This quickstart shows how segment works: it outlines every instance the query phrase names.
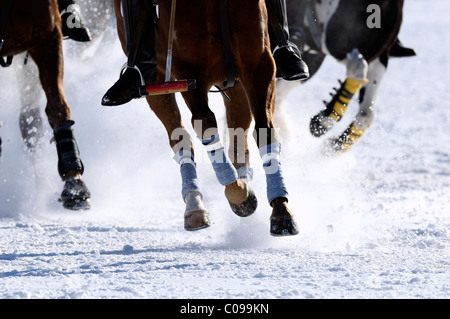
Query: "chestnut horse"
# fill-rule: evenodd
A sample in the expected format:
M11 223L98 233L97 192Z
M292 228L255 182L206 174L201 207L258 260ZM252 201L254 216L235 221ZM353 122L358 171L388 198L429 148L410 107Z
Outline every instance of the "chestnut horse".
M249 151L247 141L248 130L253 119L255 123L255 137L263 163L263 167L266 175L268 200L273 209L270 219L270 233L274 236L296 235L298 231L294 218L287 205L287 193L280 166L280 145L275 131L272 119L275 103L275 64L271 53L267 21L267 12L264 0L195 0L178 0L176 6L174 33L172 72L172 79L196 79L196 90L181 93L192 115L191 120L195 133L205 147L218 180L225 188L225 195L234 213L242 217L251 215L256 209L257 201L254 193L248 184L251 179L252 172L249 166ZM180 165L182 181L182 195L186 204L184 225L186 230L197 230L210 226L208 214L202 202L202 197L197 176L192 138L184 126L174 94L147 96L147 102L166 128L170 146L175 154L174 158ZM208 104L208 94L212 86L223 88L223 82L229 80L221 28L221 4L225 4L229 19L229 29L224 30L230 34L230 47L233 54L236 68L233 87L226 92L228 98L224 100L229 131L233 131L229 153L226 152L219 136L216 118ZM156 35L156 46L158 66L157 82L164 82L168 44L171 4L171 0L160 0L159 5L159 19ZM120 0L115 0L115 5L119 37L125 52L125 41L123 23L120 8Z
M62 43L61 20L57 0L36 0L32 1L16 0L8 3L8 0L0 0L0 8L2 15L8 17L4 21L4 27L0 35L5 42L0 52L2 56L13 56L27 51L38 67L40 80L47 99L47 104L45 110L49 124L53 130L58 157L58 171L65 184L60 198L65 208L77 210L90 208L90 192L81 178L83 173L84 167L79 155L79 150L72 129L73 123L69 106L64 95L63 82L63 62ZM9 9L8 4L12 4Z

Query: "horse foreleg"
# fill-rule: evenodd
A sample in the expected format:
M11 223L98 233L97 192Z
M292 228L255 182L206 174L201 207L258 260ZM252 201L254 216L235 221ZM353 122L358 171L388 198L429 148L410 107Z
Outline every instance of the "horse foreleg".
M350 103L353 97L360 89L363 84L367 83L368 64L356 48L352 52L347 54L347 58L341 62L346 65L347 72L347 76L345 81L341 83L341 87L337 89L330 102L326 103L326 109L321 111L312 118L310 122L310 131L313 136L318 137L322 136L332 128L336 122L339 122L347 111L349 103Z
M369 128L372 124L375 116L376 102L380 86L386 71L386 63L381 62L380 57L370 63L367 76L368 78L368 83L361 88L359 98L359 110L351 124L347 128L339 137L330 141L330 147L335 152L344 152L350 149L362 136Z
M208 213L202 201L203 196L200 188L200 184L197 175L196 165L192 140L190 135L183 123L175 98L173 94L168 95L154 96L149 96L147 99L152 110L160 120L168 133L169 143L174 153L174 159L180 166L180 171L182 182L182 197L186 205L184 215L184 228L189 231L198 230L208 227L211 223L209 219Z
M84 167L80 157L79 150L71 127L74 123L70 117L70 110L64 95L63 84L63 67L62 40L60 30L55 28L43 42L37 47L29 50L30 55L38 66L40 79L43 88L47 99L47 103L45 111L50 125L54 132L55 139L58 157L58 171L65 184L60 198L65 208L77 210L90 208L90 192L81 178L84 170Z

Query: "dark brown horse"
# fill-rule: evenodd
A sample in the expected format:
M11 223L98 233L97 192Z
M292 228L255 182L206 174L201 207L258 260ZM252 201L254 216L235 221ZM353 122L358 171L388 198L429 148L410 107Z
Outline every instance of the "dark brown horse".
M45 110L49 123L54 132L54 136L58 157L58 171L65 184L60 198L65 208L74 209L86 209L90 207L90 195L89 191L81 178L84 167L79 155L78 147L72 129L74 123L71 119L70 109L64 94L63 83L63 64L61 18L56 0L36 0L32 1L20 0L13 0L9 8L8 0L0 0L0 8L2 15L7 17L4 21L4 27L1 33L4 44L0 52L2 57L15 55L27 51L38 67L40 80L47 99L47 104Z
M196 90L181 93L192 114L191 121L197 136L205 146L218 180L225 188L225 194L233 211L238 215L243 217L251 215L255 211L257 202L255 195L248 184L251 178L247 140L248 130L254 119L255 125L255 138L263 161L267 182L267 193L269 204L273 207L271 218L270 233L275 236L294 235L298 233L293 215L287 207L287 194L280 167L280 144L277 138L272 120L275 100L275 64L271 53L267 22L267 12L264 0L231 0L227 1L215 0L178 0L176 7L172 71L172 79L196 79ZM186 202L185 219L185 230L195 230L210 226L208 214L202 202L202 195L198 181L192 140L184 126L174 94L146 97L150 106L166 128L170 145L174 152L176 161L180 164L183 198ZM228 127L233 133L229 154L225 151L219 137L216 118L208 103L208 94L212 86L223 87L223 83L229 80L225 57L221 23L220 3L224 3L229 17L229 29L223 30L230 33L230 48L233 55L236 67L234 86L226 92L229 99L224 98ZM159 20L157 29L156 42L158 62L157 82L164 82L171 6L171 0L162 0L159 4ZM125 49L123 22L120 11L120 0L115 0L119 36Z

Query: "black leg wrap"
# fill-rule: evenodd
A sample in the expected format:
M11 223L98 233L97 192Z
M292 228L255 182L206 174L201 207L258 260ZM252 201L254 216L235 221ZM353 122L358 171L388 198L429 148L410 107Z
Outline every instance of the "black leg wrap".
M83 174L84 170L83 164L81 160L79 150L71 127L75 122L70 120L55 125L54 132L58 156L58 171L63 181L68 171L76 171Z

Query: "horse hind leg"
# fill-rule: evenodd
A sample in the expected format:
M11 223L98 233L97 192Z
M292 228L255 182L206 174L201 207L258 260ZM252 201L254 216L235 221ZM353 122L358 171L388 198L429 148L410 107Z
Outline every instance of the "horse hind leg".
M203 196L197 175L197 171L192 140L190 135L183 123L175 98L173 94L159 96L152 96L146 97L150 107L165 127L169 138L169 143L174 153L174 159L179 166L182 182L182 188L181 195L186 205L184 213L184 228L188 231L193 231L208 228L211 224L208 213L202 201Z
M273 59L270 54L270 52L266 52L252 70L246 70L249 72L242 72L247 76L242 76L241 79L255 122L255 137L263 164L263 167L266 177L267 198L269 203L272 208L272 213L270 217L270 234L273 236L284 236L297 235L299 231L295 221L294 215L287 206L288 200L288 194L281 167L280 155L281 153L281 144L278 140L277 132L273 124L273 116L275 104L275 67ZM272 64L272 73L269 69Z
M235 214L241 217L245 217L249 216L255 212L258 204L256 196L249 184L253 178L253 171L250 165L250 157L248 145L248 130L252 121L252 115L250 109L244 107L246 99L245 93L239 80L233 88L227 91L228 99L223 98L226 109L226 115L228 127L229 148L228 155L237 171L238 176L238 180L226 188L225 194L232 210Z
M47 99L46 112L49 123L53 130L58 157L58 171L65 184L60 197L60 200L65 208L73 210L88 209L91 207L90 202L90 192L81 177L84 171L84 167L80 157L79 150L72 129L73 122L70 117L70 109L65 99L62 82L63 80L63 69L62 40L60 31L56 27L40 45L40 47L30 48L29 52L38 67L40 80Z
M368 79L368 83L361 88L359 98L359 111L353 121L339 137L329 140L327 148L332 150L333 153L344 153L354 146L367 131L373 123L376 109L376 101L381 83L386 71L387 63L382 63L380 57L369 64L369 70L367 75Z
M180 170L182 181L182 197L185 202L184 223L185 230L192 231L198 230L209 227L211 224L208 213L203 203L203 196L199 184L192 142L188 132L184 127L177 127L172 133L172 138L183 138L172 148L175 154L174 159L180 166Z
M203 203L203 196L199 186L196 168L196 164L194 159L193 152L180 151L176 153L176 160L180 167L180 171L182 179L182 197L186 205L184 215L184 228L188 231L194 231L209 227L211 224L208 213Z
M39 153L39 146L41 145L43 136L42 119L40 112L40 99L43 94L41 87L35 84L39 79L38 70L33 61L29 60L28 62L16 70L16 74L19 86L22 90L20 95L21 105L19 117L19 125L23 140L29 152L34 154Z

